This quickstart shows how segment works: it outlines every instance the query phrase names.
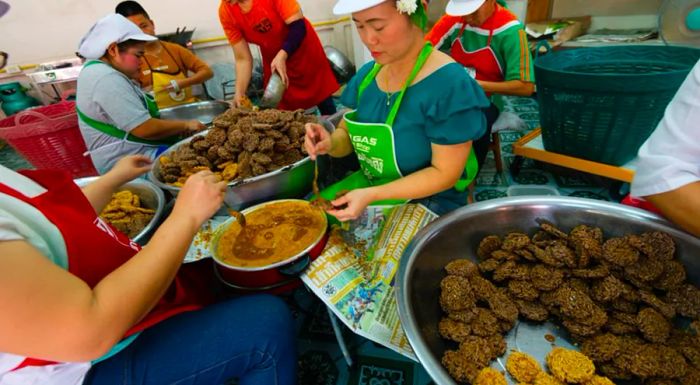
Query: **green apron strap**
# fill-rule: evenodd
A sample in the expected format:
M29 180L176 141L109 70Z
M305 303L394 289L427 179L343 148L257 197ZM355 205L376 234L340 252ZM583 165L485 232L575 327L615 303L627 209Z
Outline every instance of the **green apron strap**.
M474 150L473 145L470 150L465 168L466 176L458 180L454 187L457 191L462 192L466 191L468 187L472 182L475 178L479 170L478 163Z
M76 106L76 110L79 117L89 126L99 131L104 134L115 138L137 143L154 146L165 145L171 145L177 143L180 138L178 137L172 137L160 140L150 140L137 137L131 134L119 129L112 125L92 119L86 115Z
M402 89L397 99L394 103L390 112L387 118L386 123L388 126L392 127L399 110L403 98L406 90L411 84L429 57L432 51L433 47L430 42L426 42L426 43L420 53L416 63L412 71Z
M368 73L359 86L358 91L358 106L359 104L359 100L361 96L364 92L365 90L371 83L375 78L382 67L381 65L375 63L371 71Z

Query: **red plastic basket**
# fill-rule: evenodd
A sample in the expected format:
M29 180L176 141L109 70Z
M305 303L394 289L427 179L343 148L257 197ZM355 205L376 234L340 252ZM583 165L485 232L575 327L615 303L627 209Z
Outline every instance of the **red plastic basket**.
M31 163L36 169L60 169L70 172L75 178L94 175L98 174L89 156L84 155L87 150L79 129L77 115L74 101L63 101L58 103L21 112L0 121L0 138L4 140Z

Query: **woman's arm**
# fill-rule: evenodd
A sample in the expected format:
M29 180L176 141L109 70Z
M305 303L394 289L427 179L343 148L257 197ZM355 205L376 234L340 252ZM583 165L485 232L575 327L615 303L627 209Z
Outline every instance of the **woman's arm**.
M675 223L688 232L700 238L700 182L694 182L681 187L677 189L666 192L644 197L655 206L670 220Z
M249 45L245 39L242 39L233 45L233 49L235 58L236 77L235 102L236 106L240 106L244 99L245 100L248 87L252 76L253 60Z
M493 93L502 95L525 96L531 96L534 92L534 83L520 80L513 80L501 82L493 82L476 80L487 93Z
M180 266L184 255L198 227L218 209L223 199L224 182L217 183L213 174L204 172L190 178L179 196L173 212L156 232L150 242L131 259L108 275L92 289L83 281L52 263L36 249L23 241L0 242L0 298L0 351L15 354L59 361L86 361L96 359L104 354L123 337L124 333L150 311L167 289Z
M202 60L189 50L181 47L178 47L183 49L180 52L180 56L188 72L193 74L183 79L179 79L178 84L180 88L184 88L203 83L207 80L213 77L213 72L207 63Z
M432 144L432 158L430 166L415 172L409 175L384 185L354 190L332 202L334 207L348 206L341 210L329 210L328 213L335 216L342 221L356 219L371 202L389 199L418 199L428 197L448 189L455 185L463 173L472 142L470 141L465 143L452 145L442 145Z
M144 139L155 140L167 138L176 135L191 132L196 132L206 128L202 123L197 120L167 120L155 118L151 118L146 121L132 130L130 133L135 136Z
M150 169L152 161L149 157L142 155L129 155L119 160L110 171L88 185L82 188L84 194L95 210L99 214L109 202L113 193L121 186L146 172Z
M306 30L306 26L302 12L300 10L291 16L285 19L285 23L288 27L288 33L282 46L271 63L271 71L276 72L279 74L285 86L288 86L289 82L286 69L286 61L297 49L301 44L307 32Z

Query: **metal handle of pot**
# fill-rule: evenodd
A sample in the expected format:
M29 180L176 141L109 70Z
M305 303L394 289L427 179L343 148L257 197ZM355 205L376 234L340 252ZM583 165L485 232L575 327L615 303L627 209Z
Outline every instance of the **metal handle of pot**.
M311 262L311 257L306 253L304 256L293 262L287 265L278 268L278 271L282 274L288 276L296 276L300 275L303 271L307 269Z

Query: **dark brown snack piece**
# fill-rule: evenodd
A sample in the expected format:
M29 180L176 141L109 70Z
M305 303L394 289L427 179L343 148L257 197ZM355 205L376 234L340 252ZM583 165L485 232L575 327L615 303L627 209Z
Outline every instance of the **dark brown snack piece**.
M459 350L447 350L443 355L441 362L450 375L456 380L463 383L471 383L476 377L481 368L477 367L470 357L467 357L464 353Z
M537 302L533 302L517 299L513 302L515 302L521 316L528 320L533 321L539 322L546 321L549 316L549 312L545 306Z
M445 267L446 272L450 275L454 275L463 277L468 278L475 275L479 275L479 270L477 265L473 262L467 259L457 259L448 263Z
M524 248L530 244L531 244L530 238L525 234L521 233L514 232L506 235L506 236L503 240L501 248L507 251L512 251L518 249Z
M629 266L637 262L639 258L639 251L631 246L629 244L625 238L610 238L603 245L603 249L602 258L612 264L623 267Z
M550 291L556 289L562 285L564 277L563 271L552 267L539 264L534 266L530 270L530 280L534 287L543 291Z
M581 352L592 359L596 364L611 361L620 354L622 347L622 341L618 336L608 333L604 333L593 337L584 341L581 346Z
M465 278L452 275L448 275L441 282L440 304L444 311L448 312L472 309L474 307L475 301L471 288L470 282Z
M664 343L669 338L669 334L672 326L666 318L657 311L652 308L645 308L640 311L637 316L637 324L640 331L646 340L655 343Z
M530 281L522 280L510 280L507 285L509 294L515 298L524 300L528 301L532 301L536 300L539 296L539 292L533 285Z
M591 289L591 297L595 300L601 302L610 302L615 300L620 297L624 288L623 282L613 276L608 276L601 280L594 282Z
M678 288L685 282L686 276L686 271L684 265L678 261L672 260L674 261L669 261L664 264L664 271L652 284L654 288L662 290L669 291Z
M489 235L481 240L477 249L477 256L482 260L490 257L491 253L495 251L500 249L502 244L500 237L493 235Z
M700 289L691 284L685 284L680 287L671 291L666 294L665 298L668 303L672 305L677 312L682 315L694 319L700 319Z
M443 338L457 342L461 342L465 340L471 333L471 329L470 325L462 322L456 321L452 319L448 318L443 318L438 325L438 330L440 334Z
M665 317L671 319L675 317L676 313L675 308L672 304L666 303L650 292L644 291L639 291L641 301L647 304L655 309Z

